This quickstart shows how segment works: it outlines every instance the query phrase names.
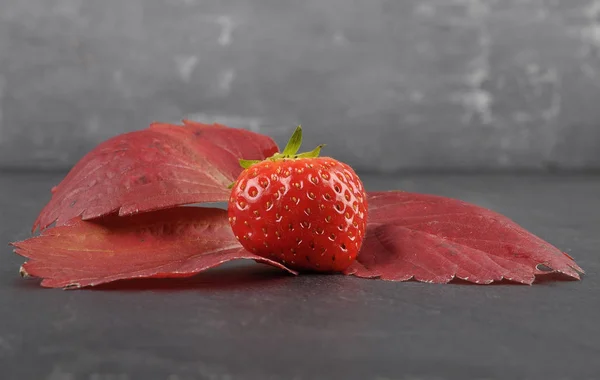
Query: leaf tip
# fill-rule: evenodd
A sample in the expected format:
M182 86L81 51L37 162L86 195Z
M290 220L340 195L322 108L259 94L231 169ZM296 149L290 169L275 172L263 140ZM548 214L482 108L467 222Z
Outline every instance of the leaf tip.
M239 162L240 166L244 169L248 169L249 168L253 165L257 163L261 162L261 160L250 160L240 159Z
M31 277L29 273L26 270L24 266L21 266L19 270L19 273L22 278L27 278Z
M302 128L299 124L294 131L292 135L288 141L281 155L286 156L292 156L296 155L302 144Z

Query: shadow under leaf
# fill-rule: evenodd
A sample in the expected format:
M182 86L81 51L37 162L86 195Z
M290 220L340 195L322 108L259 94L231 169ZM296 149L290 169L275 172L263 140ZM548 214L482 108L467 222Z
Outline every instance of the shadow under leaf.
M191 277L181 278L153 278L122 280L83 289L95 291L172 291L201 290L220 291L235 290L268 286L279 286L285 283L294 276L275 268L265 265L222 265L222 266L208 270Z

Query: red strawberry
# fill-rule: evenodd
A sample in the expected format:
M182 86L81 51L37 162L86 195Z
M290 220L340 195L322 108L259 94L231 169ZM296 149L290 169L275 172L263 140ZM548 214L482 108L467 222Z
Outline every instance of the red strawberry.
M228 207L229 221L236 237L246 249L261 256L281 262L291 269L328 272L341 272L354 261L361 247L365 232L367 216L367 197L361 181L350 166L329 157L319 157L321 145L311 152L296 154L301 144L302 130L298 127L282 153L278 153L263 161L239 161L245 169L234 183Z

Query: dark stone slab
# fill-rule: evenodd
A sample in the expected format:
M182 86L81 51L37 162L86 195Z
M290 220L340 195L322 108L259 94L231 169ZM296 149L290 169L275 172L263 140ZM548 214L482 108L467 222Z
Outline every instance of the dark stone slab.
M20 280L17 272L22 259L12 254L7 246L0 258L0 377L4 380L53 380L330 379L390 379L399 380L494 379L597 379L600 372L600 332L599 273L600 177L421 176L388 178L365 176L369 190L400 188L461 198L504 213L527 228L573 255L588 274L581 282L542 283L533 286L507 285L484 286L396 283L339 276L305 276L293 278L258 265L233 264L184 281L133 282L94 290L70 291L41 289L35 280ZM0 243L26 238L32 221L48 198L50 187L60 181L61 175L0 173Z

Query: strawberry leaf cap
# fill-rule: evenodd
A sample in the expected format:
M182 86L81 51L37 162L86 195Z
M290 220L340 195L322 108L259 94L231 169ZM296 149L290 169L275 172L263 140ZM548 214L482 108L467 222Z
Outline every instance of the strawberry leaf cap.
M319 157L322 148L326 146L325 144L318 145L316 148L308 152L297 153L302 145L302 133L303 133L301 125L298 125L284 148L283 152L278 152L269 157L264 160L253 160L239 159L239 164L243 169L247 169L256 164L267 160L274 161L289 159L311 158L315 158ZM232 189L235 184L235 181L228 186L228 189Z
M311 151L301 153L297 153L302 145L302 127L298 125L284 148L283 152L279 152L265 159L273 161L285 159L310 158L314 158L319 157L321 150L326 144L321 144ZM239 161L241 168L247 169L253 165L263 161L264 160L250 160L240 159Z

